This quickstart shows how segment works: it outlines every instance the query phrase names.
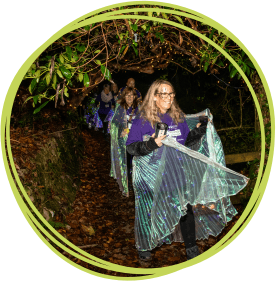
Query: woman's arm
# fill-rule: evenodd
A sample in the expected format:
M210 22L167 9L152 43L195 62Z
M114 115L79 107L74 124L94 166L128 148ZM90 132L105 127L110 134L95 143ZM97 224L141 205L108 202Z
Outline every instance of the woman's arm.
M201 138L203 136L206 134L207 124L202 124L198 127L195 127L194 129L190 131L185 142L185 146L187 146L189 147L197 143Z
M140 141L134 142L126 146L126 148L128 153L134 156L143 156L147 155L159 147L155 141L156 140L152 137L147 141Z
M134 156L142 156L146 155L150 153L154 150L159 147L155 140L153 136L147 141L143 141L143 136L145 133L146 135L148 130L146 129L142 125L142 120L139 118L133 120L132 126L130 130L126 144L126 148L128 153Z

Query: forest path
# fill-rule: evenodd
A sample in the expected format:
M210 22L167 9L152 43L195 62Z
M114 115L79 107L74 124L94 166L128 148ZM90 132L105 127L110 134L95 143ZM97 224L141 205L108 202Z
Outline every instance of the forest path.
M134 232L135 204L133 188L130 185L130 195L128 198L123 196L116 181L109 176L110 168L110 143L104 140L103 133L99 131L84 129L82 133L85 143L85 149L83 163L81 173L81 186L77 193L73 207L74 211L67 216L66 220L71 228L67 227L65 237L74 244L81 247L90 254L107 261L125 266L139 268L152 268L169 266L186 261L186 253L184 244L174 242L170 245L163 244L152 251L152 261L148 262L144 262L139 260L137 251L134 244ZM201 252L205 252L224 236L232 227L237 221L241 214L242 207L236 204L235 206L239 213L227 226L217 238L211 237L207 240L202 240L196 242ZM85 267L101 273L109 273L102 269L97 269L90 265L71 256L72 260ZM127 274L114 274L120 276L128 276ZM89 235L89 231L93 232L94 229L95 234Z

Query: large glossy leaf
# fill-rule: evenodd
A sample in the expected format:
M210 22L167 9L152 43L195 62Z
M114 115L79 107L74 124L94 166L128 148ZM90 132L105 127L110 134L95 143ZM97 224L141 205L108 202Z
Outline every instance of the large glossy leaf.
M205 71L203 72L206 72L208 68L209 64L209 62L205 62L203 70Z
M41 72L39 68L35 73L35 77L38 79L35 81L39 82L40 72Z
M64 68L65 67L68 69L73 69L73 67L69 64L64 64Z
M250 62L247 62L247 65L252 68L255 69L255 67L252 62L248 61Z
M111 74L109 70L103 65L101 65L101 71L104 75L105 79L107 79L109 82L111 79Z
M179 16L175 15L173 15L180 23L184 25L183 21Z
M57 72L58 76L62 79L64 78L60 70L58 68Z
M126 45L122 47L120 51L120 53L122 53L126 47Z
M37 108L34 110L33 114L35 114L39 112L42 108L46 106L49 101L47 101L45 102Z
M68 88L65 86L64 90L64 94L68 99L69 97Z
M81 73L79 73L78 78L81 83L83 80L83 74Z
M35 77L34 80L33 78L29 86L29 92L32 94L37 84L36 79Z
M33 98L33 96L28 96L30 97L26 98L23 104L24 104L29 100Z
M83 82L85 87L89 87L89 77L87 73L84 74Z
M234 78L235 74L236 75L238 71L235 67L231 72L230 74L230 78Z
M35 104L37 104L38 98L39 95L35 95L37 96L33 96L33 100Z
M53 81L52 85L54 89L56 89L57 77L56 73L54 73L53 77Z
M49 84L51 80L50 76L50 72L48 72L45 77L47 85L49 85Z
M64 58L62 54L61 55L60 53L59 58L62 64L64 63Z
M35 91L35 92L40 93L44 92L47 88L47 84L44 78L43 80L39 80L41 81L39 82Z
M68 80L70 80L72 76L70 71L63 66L60 66L60 70L63 76Z

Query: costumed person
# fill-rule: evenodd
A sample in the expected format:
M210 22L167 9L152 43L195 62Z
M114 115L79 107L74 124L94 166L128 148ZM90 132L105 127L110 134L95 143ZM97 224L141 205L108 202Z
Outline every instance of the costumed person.
M129 78L127 81L126 86L125 86L121 88L120 88L118 96L118 98L119 100L123 92L126 88L127 87L133 88L135 90L138 97L138 103L141 103L142 101L142 96L140 92L135 88L135 82L134 78Z
M113 96L113 97L116 105L117 99L118 101L118 96L119 92L117 84L112 80L111 81L111 92ZM110 133L111 120L112 120L114 114L114 110L112 108L107 115L104 122L107 122L108 126L107 132Z
M127 140L129 131L131 128L133 120L134 120L138 110L138 98L136 92L133 88L127 87L122 94L121 99L117 101L115 112L114 116L111 122L111 128L110 132L111 138L111 167L110 176L116 179L120 189L123 195L128 197L129 193L128 186L131 173L132 163L132 157L126 150L126 140Z
M97 109L96 105L95 107L95 102L97 95L96 93L93 93L91 97L89 97L88 101L84 110L84 116L85 120L88 125L89 130L90 129L95 125L93 121L94 115L96 113Z
M115 102L112 94L110 90L110 85L106 83L103 87L103 91L98 95L96 99L95 104L98 108L97 112L94 117L95 126L99 128L101 127L101 125L98 119L100 119L100 120L102 124L104 136L107 141L109 140L108 133L108 122L105 120L108 114L113 107L114 109Z
M179 107L175 99L175 92L171 83L164 80L156 80L150 87L130 130L126 144L127 151L133 156L133 170L132 181L135 194L135 243L140 259L147 261L151 260L151 250L165 243L169 244L173 242L185 242L187 260L194 258L200 254L195 239L207 239L210 235L217 236L227 224L237 213L231 202L229 197L238 193L245 187L249 179L238 173L226 168L223 149L220 139L215 130L209 109L194 115L185 115ZM190 144L190 148L184 145Z
M118 99L118 97L119 92L117 84L112 80L111 81L111 90L113 97L115 101L116 103Z

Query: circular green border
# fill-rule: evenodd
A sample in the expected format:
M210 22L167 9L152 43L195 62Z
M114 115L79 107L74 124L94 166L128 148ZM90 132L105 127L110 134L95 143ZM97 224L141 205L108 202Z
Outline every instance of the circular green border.
M94 11L79 18L67 25L52 36L29 57L17 73L8 91L3 108L1 130L2 147L4 162L5 166L12 189L16 199L24 215L34 230L43 241L49 247L62 258L79 269L94 275L111 279L123 279L138 280L156 277L171 273L202 261L220 251L237 237L250 220L255 212L263 195L268 179L271 168L274 145L274 113L271 95L265 78L259 66L253 57L241 42L228 30L213 20L201 14L186 8L168 3L147 1L146 3L142 1L136 1L132 2L127 2L111 5ZM184 16L203 22L219 30L238 44L248 56L253 63L261 79L265 89L269 106L272 132L270 150L267 165L261 181L261 176L264 165L265 148L263 118L257 98L251 85L246 76L232 58L222 49L209 39L192 29L180 24L167 20L156 18L153 20L166 23L176 27L182 28L196 35L215 47L236 67L246 82L250 90L256 106L261 126L261 134L262 138L261 145L262 149L261 154L260 169L254 191L248 204L241 217L232 229L228 232L226 236L210 249L199 256L189 261L168 267L162 268L140 269L122 266L107 262L93 256L75 246L67 240L53 228L49 224L36 209L29 198L24 189L17 174L12 157L10 142L10 120L11 110L16 93L23 77L33 62L38 56L42 52L53 42L70 31L89 24L113 19L126 18L145 19L152 20L153 18L148 16L130 15L115 15L119 12L109 12L92 18L86 19L87 17L112 8L137 4L156 5L169 7L184 10L188 13L154 8L140 8L120 10L120 14L138 11L157 11ZM111 276L94 272L76 264L57 251L40 233L37 229L38 228L54 243L72 255L86 262L109 270L133 274L151 274L147 276L135 277L125 277ZM65 243L75 250L78 254L68 249L52 236L41 226L39 221L33 216L29 208L33 210L39 219L54 233L57 238ZM11 174L6 156L5 143L5 131L6 129L7 151L12 169L15 179L29 206L26 206L17 189ZM231 236L240 226L240 228L235 235Z

